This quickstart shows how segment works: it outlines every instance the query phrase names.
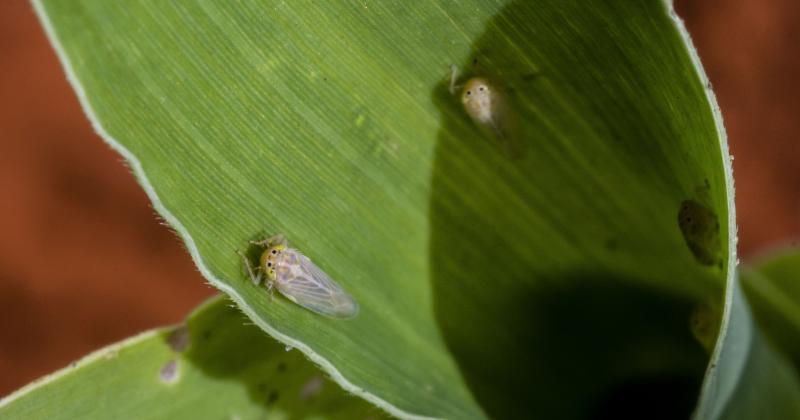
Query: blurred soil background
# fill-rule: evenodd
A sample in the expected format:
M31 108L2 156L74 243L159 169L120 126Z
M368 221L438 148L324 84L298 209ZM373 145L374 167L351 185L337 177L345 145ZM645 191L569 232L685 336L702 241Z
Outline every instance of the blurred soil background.
M93 132L29 3L22 0L0 1L0 192L0 343L0 397L100 347L153 327L179 322L195 305L214 293L197 272L178 237L161 223L122 159ZM676 6L689 29L722 108L734 160L740 255L743 260L776 246L794 243L800 236L800 26L800 3L796 0L680 0Z

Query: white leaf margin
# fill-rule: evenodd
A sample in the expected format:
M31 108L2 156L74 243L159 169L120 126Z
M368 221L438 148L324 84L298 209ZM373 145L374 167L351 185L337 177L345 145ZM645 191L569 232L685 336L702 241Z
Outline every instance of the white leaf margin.
M741 287L738 270L737 244L738 240L735 210L735 194L732 163L733 157L729 152L722 114L709 80L683 21L677 14L672 0L662 0L670 17L680 33L693 64L703 86L714 117L725 172L728 220L728 262L720 330L706 371L697 404L692 415L692 420L718 420L749 415L735 408L735 397L741 396L743 392L750 395L751 400L759 400L764 407L746 407L750 411L757 412L761 415L770 415L759 410L775 402L780 405L798 407L791 402L800 396L800 384L796 373L786 359L772 349L770 343L765 342L753 318L751 310ZM788 389L774 390L769 386L745 389L749 384L744 382L749 365L755 362L753 358L766 357L767 362L782 369L774 383L768 385L779 386L785 385Z
M393 416L404 419L417 420L434 420L438 418L414 414L401 409L349 381L332 363L313 350L310 346L278 330L258 316L237 291L229 286L214 275L204 262L192 237L180 221L165 206L149 181L138 158L109 134L98 119L81 83L73 70L71 62L62 46L41 0L32 0L33 7L62 65L69 83L75 92L81 106L96 133L127 161L135 177L146 193L156 211L178 234L185 244L193 261L204 278L215 287L228 295L247 316L264 331L285 345L299 350L345 390L368 401ZM41 380L22 388L29 391L48 380ZM16 392L7 400L11 400L23 393ZM131 339L142 339L147 333ZM10 402L3 399L4 404Z
M735 389L735 382L719 381L720 361L723 353L727 351L728 334L731 326L734 292L736 288L735 275L738 263L737 250L737 230L735 210L735 194L732 163L733 159L729 152L722 114L709 80L683 21L677 14L674 8L673 0L662 0L667 12L679 32L706 94L707 101L711 106L719 142L726 182L726 188L728 223L728 264L726 268L726 281L723 302L723 312L719 332L705 375L698 402L692 419L698 420L715 419L717 412L714 407L724 408ZM738 378L744 366L746 355L737 354L733 359L726 358L725 368L737 371L733 376ZM749 330L746 335L750 335Z
M678 30L701 82L705 87L706 98L711 106L719 142L726 182L728 225L728 261L722 321L716 343L707 368L699 400L693 418L698 420L719 419L736 389L736 385L746 362L749 347L740 345L752 339L752 319L737 283L735 272L739 261L736 255L737 239L732 162L720 108L694 46L682 20L676 14L672 0L662 0L665 9ZM205 264L193 239L181 222L165 207L149 181L138 158L106 131L96 116L83 87L72 69L71 64L59 41L41 0L32 0L33 7L64 69L66 76L95 132L128 162L136 178L145 191L154 208L175 230L184 242L201 274L215 287L227 294L249 318L263 330L285 345L298 349L310 360L317 365L345 390L370 402L393 416L406 419L425 420L436 418L417 415L404 411L347 380L332 363L317 353L307 345L283 333L261 319L236 291L214 276ZM0 407L8 404L19 396L53 380L68 369L64 369L23 387L0 402ZM151 336L155 331L149 331L112 346L127 345ZM101 349L82 360L90 360L105 353L107 349ZM740 332L731 331L731 325L742 325Z

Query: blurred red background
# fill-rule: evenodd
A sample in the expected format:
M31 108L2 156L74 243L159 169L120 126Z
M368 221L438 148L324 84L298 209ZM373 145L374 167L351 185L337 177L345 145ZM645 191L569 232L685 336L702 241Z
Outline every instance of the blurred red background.
M198 303L214 293L197 272L178 238L159 222L146 197L123 162L91 129L28 2L18 0L0 2L0 186L4 197L0 206L0 308L0 397L100 347L150 328L177 322ZM797 141L800 125L800 2L794 0L677 1L678 12L684 18L715 89L724 115L734 162L741 257L745 259L765 248L792 242L800 236L800 170L800 146Z

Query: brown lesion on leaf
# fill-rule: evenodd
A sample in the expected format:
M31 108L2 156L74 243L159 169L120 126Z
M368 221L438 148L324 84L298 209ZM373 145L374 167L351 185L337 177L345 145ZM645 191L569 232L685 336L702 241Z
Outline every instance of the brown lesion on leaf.
M704 265L711 266L721 264L720 224L716 213L712 210L708 196L708 183L705 187L699 188L697 198L692 198L682 201L679 208L677 217L678 225L687 246L697 261Z
M174 329L167 338L167 342L172 350L179 353L185 351L189 347L190 343L190 335L188 327L185 324Z
M320 375L316 375L303 385L300 391L299 396L301 400L308 400L319 394L321 392L324 385L324 378Z
M272 390L267 397L267 402L266 400L267 405L271 405L277 402L280 397L280 393L276 390Z
M173 383L177 381L179 372L179 368L178 361L174 359L170 359L167 363L163 365L159 372L159 378L162 383L169 384Z
M692 310L689 321L689 325L692 333L696 340L703 346L706 351L710 353L713 349L720 326L722 310L720 304L713 300L706 301L697 303Z

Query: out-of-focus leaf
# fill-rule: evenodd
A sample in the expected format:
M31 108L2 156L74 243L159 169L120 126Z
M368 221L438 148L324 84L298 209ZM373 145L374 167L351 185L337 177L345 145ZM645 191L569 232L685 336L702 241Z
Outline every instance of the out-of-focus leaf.
M742 284L748 300L752 306L755 319L766 334L784 354L791 358L795 365L800 368L800 249L787 249L766 255L759 261L746 265L741 269L742 275Z
M729 315L722 327L724 334L718 345L718 353L709 367L698 407L695 413L695 419L710 420L791 419L800 417L800 385L797 374L790 361L784 354L776 350L755 323L750 309L737 279L729 293Z
M0 402L0 418L12 419L288 419L312 418L317 419L378 419L386 417L380 410L360 398L349 395L328 379L298 351L289 351L252 324L226 299L215 298L198 309L189 317L184 325L150 331L98 351L66 368L23 388Z

